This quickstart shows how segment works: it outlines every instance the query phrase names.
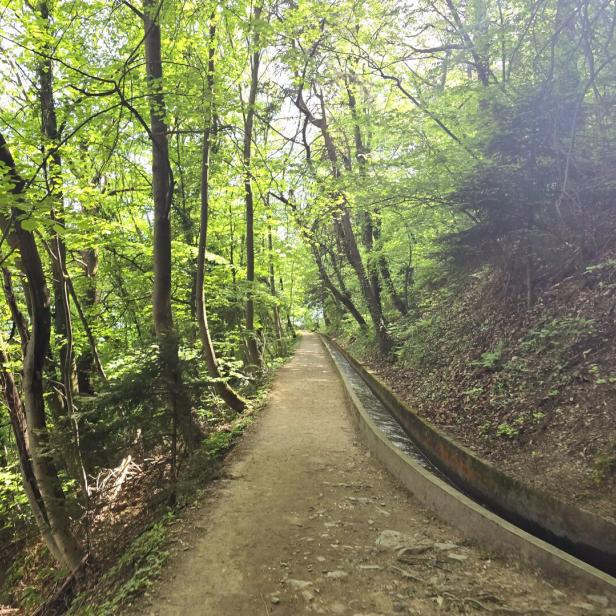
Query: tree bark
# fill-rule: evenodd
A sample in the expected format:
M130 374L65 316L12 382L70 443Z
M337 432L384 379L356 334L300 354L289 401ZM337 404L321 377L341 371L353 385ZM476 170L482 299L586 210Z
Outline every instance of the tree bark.
M256 337L254 318L255 253L254 248L254 197L252 188L251 165L252 143L260 61L259 38L259 32L255 25L261 16L262 6L254 6L252 18L253 32L251 39L252 51L250 58L250 86L244 122L243 157L246 223L246 274L248 286L246 304L246 317L245 321L246 331L247 358L249 366L254 369L259 367L261 363Z
M379 277L379 268L376 261L373 257L374 239L373 219L368 210L361 212L362 243L367 256L367 267L370 284L375 303L379 305L379 310L382 314L381 289ZM355 147L355 156L357 163L360 177L365 181L366 177L366 162L369 151L362 134L360 117L355 94L353 87L356 79L352 71L350 75L345 81L348 103L353 122L353 132Z
M8 240L11 246L20 252L20 267L26 278L31 329L24 356L22 381L27 443L30 451L33 473L45 507L49 530L48 536L54 539L49 549L60 564L72 570L78 566L83 556L81 547L71 532L69 516L60 480L51 456L48 431L46 423L43 382L45 363L49 346L51 326L50 301L41 258L32 232L24 230L18 220L22 210L14 207L10 220L2 219L2 226L12 225ZM16 171L14 160L2 135L0 135L0 160L8 170L8 175L13 184L12 192L18 200L26 184Z
M27 429L26 418L21 399L12 372L8 370L9 358L4 348L4 342L0 340L0 380L9 415L10 422L15 439L23 485L33 516L45 543L53 557L59 562L63 563L63 555L56 542L51 530L45 507L34 472L27 440Z
M99 299L97 287L97 275L99 259L97 248L87 248L82 251L83 271L85 275L86 288L84 302L85 312L78 300L71 279L67 279L69 290L90 344L90 350L82 353L77 359L77 371L78 391L83 394L94 394L94 389L91 379L94 373L98 372L104 383L107 379L96 346L95 339L87 321L87 314L95 308Z
M334 298L344 305L351 315L362 329L367 328L367 323L361 314L357 309L350 296L346 293L340 292L334 284L328 274L323 263L321 256L317 248L313 245L312 249L313 255L322 281L324 285L330 292Z
M286 351L284 339L283 330L280 314L280 307L278 301L278 297L276 289L274 260L273 255L273 238L271 216L268 209L267 232L268 262L268 273L270 292L274 300L273 314L274 326L276 338L276 342L279 354L284 354ZM268 203L269 206L269 198Z
M154 0L143 0L144 43L150 114L150 137L152 144L152 183L154 207L153 265L154 269L153 300L153 317L155 333L159 347L161 376L166 390L167 404L172 420L172 452L175 467L176 435L179 430L187 447L191 446L195 436L191 422L190 403L183 383L179 358L179 342L173 323L171 303L171 284L172 272L171 249L172 232L171 225L171 210L173 194L173 182L170 163L165 115L166 111L162 83L163 76L161 50L161 32L159 24L159 12L162 5Z
M196 313L203 351L209 374L213 380L215 390L228 406L238 412L242 412L246 406L245 402L222 378L219 368L209 329L205 301L204 285L205 271L205 260L209 213L209 176L211 145L214 98L214 83L215 25L212 17L210 24L210 44L208 56L206 104L208 108L203 139L202 152L201 181L201 205L196 280Z
M377 221L373 228L374 238L378 245L377 247L379 251L378 264L384 284L390 296L392 303L399 313L404 316L408 313L408 306L406 302L398 293L395 287L391 274L388 261L384 254L382 254L380 245L381 235L381 226L380 221L378 218Z
M3 281L3 286L5 297L11 313L12 318L19 333L22 351L22 354L25 354L29 338L28 325L24 316L18 306L13 287L12 280L12 276L10 270L6 267L2 267Z
M54 313L54 328L60 341L58 351L60 367L61 396L58 401L63 420L68 424L70 440L65 452L67 465L70 472L80 484L84 499L87 499L89 491L86 472L84 468L79 444L80 436L79 426L74 407L73 397L77 387L77 376L73 348L73 333L69 298L66 280L66 247L60 233L56 232L49 247L53 277ZM39 96L41 112L41 123L46 149L48 145L52 148L46 168L48 191L52 199L51 219L64 228L64 201L61 172L62 168L62 159L57 147L60 137L57 122L54 93L54 70L51 55L46 54L38 59L37 72L39 83ZM47 0L41 0L37 5L37 14L43 21L48 34L50 34L50 14ZM45 51L50 52L46 44Z

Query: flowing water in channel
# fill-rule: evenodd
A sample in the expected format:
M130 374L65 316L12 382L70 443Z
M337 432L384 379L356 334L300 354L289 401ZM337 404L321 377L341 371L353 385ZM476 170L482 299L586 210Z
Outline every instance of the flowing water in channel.
M388 439L391 443L427 470L441 479L451 484L450 480L445 476L428 460L415 443L381 401L373 392L340 351L326 340L324 342L340 369L348 380L354 393L362 403L367 413L378 428Z

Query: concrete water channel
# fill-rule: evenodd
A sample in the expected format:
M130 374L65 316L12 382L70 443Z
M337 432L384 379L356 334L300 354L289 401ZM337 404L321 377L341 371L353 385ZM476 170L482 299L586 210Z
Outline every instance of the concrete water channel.
M347 378L354 392L375 424L395 446L429 472L458 489L454 482L444 474L430 461L378 397L371 390L360 375L351 365L340 351L328 341L324 339L324 343L340 369Z
M516 514L508 516L502 507L492 507L481 498L460 486L459 482L442 468L438 459L430 458L398 420L384 401L374 392L374 384L370 385L359 371L336 345L323 336L323 343L328 351L343 382L356 413L360 431L368 445L402 483L428 505L441 510L443 518L496 548L501 551L511 551L555 576L596 589L616 598L616 578L612 577L611 565L608 561L605 568L596 562L589 564L578 554L563 550L563 542L551 541L550 533L534 532L524 525L516 525Z

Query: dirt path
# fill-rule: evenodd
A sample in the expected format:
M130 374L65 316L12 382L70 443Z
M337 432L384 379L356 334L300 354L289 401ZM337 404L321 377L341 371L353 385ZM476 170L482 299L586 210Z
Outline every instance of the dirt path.
M231 457L226 476L209 490L207 497L181 529L186 548L178 551L141 613L156 615L251 616L255 615L292 616L309 612L356 615L476 613L525 614L609 614L613 611L600 606L605 598L580 596L566 588L555 589L527 570L494 558L468 543L455 531L436 520L399 487L361 445L351 423L341 385L316 335L305 335L294 358L277 375L268 406Z

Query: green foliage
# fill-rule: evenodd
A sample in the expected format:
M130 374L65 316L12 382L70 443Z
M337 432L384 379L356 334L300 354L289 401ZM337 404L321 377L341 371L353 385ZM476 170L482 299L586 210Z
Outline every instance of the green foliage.
M397 1L264 3L262 16L254 18L254 4L240 0L232 3L161 4L157 13L162 37L163 77L154 84L165 97L169 168L173 172L171 309L180 352L184 391L208 435L203 448L212 459L232 445L236 428L224 430L228 418L204 363L196 321L196 266L202 187L204 121L213 115L208 185L209 205L204 291L210 329L223 379L247 393L259 389L262 373L247 371L245 313L249 297L255 301L255 333L266 371L279 365L296 328L321 325L349 341L360 355L374 355L380 315L395 341L392 357L435 378L457 368L464 375L455 399L489 406L503 438L531 424L542 411L521 412L514 402L536 389L552 405L578 376L568 370L605 334L592 319L574 315L549 316L519 339L503 329L502 336L480 337L494 325L483 321L482 305L502 300L504 307L530 311L541 291L578 273L603 293L606 311L616 282L613 254L597 254L613 246L616 194L614 163L616 68L610 44L615 18L607 3L591 3L563 18L568 5L549 0L538 13L524 3L445 3L442 7ZM78 443L88 476L118 463L138 438L145 451L167 451L174 435L152 322L153 238L151 135L146 126L152 102L143 64L143 22L128 4L94 0L80 5L77 20L73 2L9 3L3 8L0 126L27 186L22 199L14 199L14 178L0 169L0 216L18 218L23 231L34 231L55 316L61 313L48 249L61 240L66 247L73 354L80 382L73 418L62 409L61 357L68 341L54 326L45 377L49 440L64 486L77 485L71 453ZM7 426L0 433L6 459L0 473L0 511L6 536L31 521L17 479L15 447ZM21 388L22 354L14 313L16 306L29 319L19 259L7 249L0 257L12 279L16 305L0 300L0 319L11 370ZM246 58L260 52L250 167L242 147L251 75ZM247 282L246 175L254 191L254 282ZM609 394L616 378L611 368L599 361L586 372L599 392ZM40 81L49 77L59 135L49 136ZM482 300L464 304L454 301L476 285L486 292ZM362 330L347 308L350 302L369 324ZM109 382L93 363L93 342ZM431 404L438 407L438 387L432 387ZM206 67L213 49L214 73ZM486 377L482 386L468 380Z
M571 316L566 316L546 322L541 328L535 329L529 332L524 341L520 345L522 349L530 351L561 351L578 342L594 335L596 331L594 320Z
M236 425L230 430L223 430L212 433L207 437L203 443L203 447L208 457L212 459L215 459L228 450L236 438L242 431L244 426Z
M14 560L8 569L0 592L0 602L13 603L17 598L21 607L27 611L31 611L38 607L45 597L45 589L54 587L63 580L66 575L66 571L55 566L47 550L38 548L26 550L21 559Z
M501 366L503 351L503 343L499 342L493 350L482 353L480 360L473 362L476 366L490 370L495 370Z
M0 524L1 522L0 532L21 526L30 520L30 514L27 497L24 491L17 462L0 468Z
M510 439L515 439L518 435L518 430L507 423L502 423L497 426L496 433L497 435L503 437Z
M401 359L409 364L409 366L436 366L442 359L438 342L439 338L438 316L431 319L421 319L412 324L408 331L406 338L408 341L402 348L400 355Z

